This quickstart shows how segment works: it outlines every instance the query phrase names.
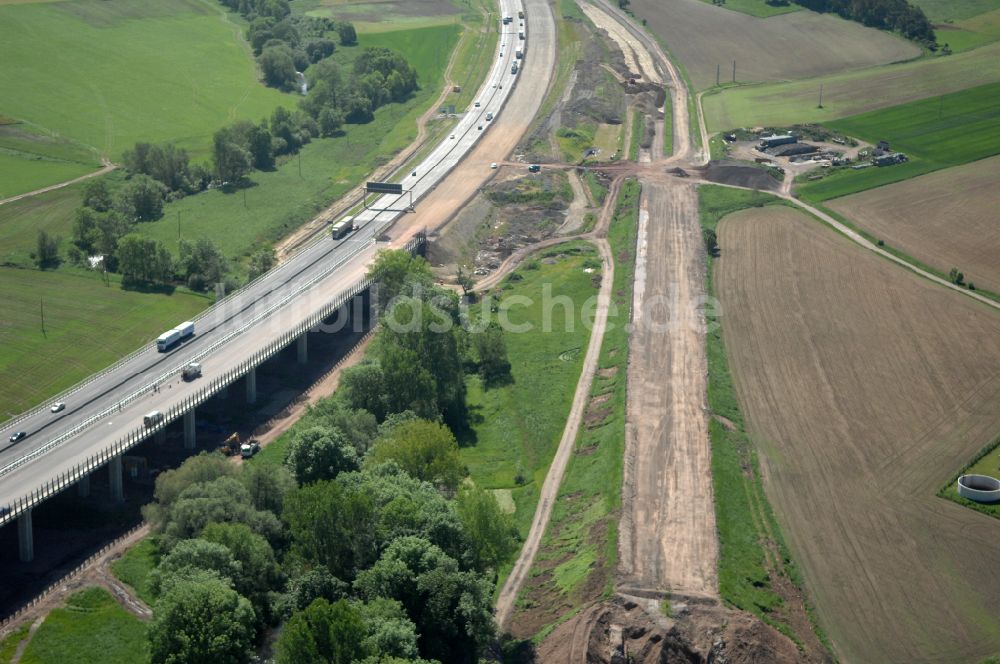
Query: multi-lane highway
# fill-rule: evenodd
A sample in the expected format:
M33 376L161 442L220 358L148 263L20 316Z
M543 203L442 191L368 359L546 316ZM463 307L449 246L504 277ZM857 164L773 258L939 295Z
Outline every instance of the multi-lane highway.
M442 181L493 124L486 115L499 116L520 74L510 73L517 49L527 51L529 19L518 19L522 0L500 0L501 16L513 17L511 23L503 25L494 64L474 103L464 113L454 130L419 165L408 165L397 180L408 193L382 196L366 210L354 216L359 229L338 242L323 234L287 261L195 318L196 335L165 354L151 344L43 405L2 425L0 445L0 524L18 515L14 502L118 440L142 429L142 414L154 409L165 411L189 398L207 382L228 373L260 349L277 340L360 281L376 249L375 239L402 214L399 210L428 194ZM202 362L204 375L188 384L180 380L179 370L190 361ZM7 441L14 431L27 431L28 436L15 444ZM54 414L48 411L53 401L66 402L66 409ZM496 154L496 162L506 155Z

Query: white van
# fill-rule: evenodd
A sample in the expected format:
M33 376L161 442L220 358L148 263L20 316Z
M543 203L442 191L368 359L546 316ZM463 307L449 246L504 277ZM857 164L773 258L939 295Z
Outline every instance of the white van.
M143 419L144 425L146 428L153 427L161 423L164 419L163 413L157 410L155 410L146 414Z

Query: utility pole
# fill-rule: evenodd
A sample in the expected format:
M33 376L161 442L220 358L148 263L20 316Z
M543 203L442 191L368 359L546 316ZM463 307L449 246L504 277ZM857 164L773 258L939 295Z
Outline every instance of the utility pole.
M717 63L716 87L720 85L720 73L721 65Z
M734 58L733 62L733 66L732 81L734 84L736 81L736 61Z
M298 174L301 180L302 177L301 162L301 151L299 151L298 154Z
M822 109L823 107L822 101L823 93L823 85L821 82L819 93L819 99L818 108Z
M43 335L46 335L45 327L44 314L44 302L42 298L40 298L40 310L41 324L41 328Z
M181 246L181 212L179 209L177 212L178 236L178 256L180 256Z
M247 205L246 196L246 188L242 188L244 209L248 209Z

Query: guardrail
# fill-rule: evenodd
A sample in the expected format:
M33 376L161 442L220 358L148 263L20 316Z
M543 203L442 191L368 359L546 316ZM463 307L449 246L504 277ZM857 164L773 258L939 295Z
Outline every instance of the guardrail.
M304 333L315 326L357 295L369 288L371 280L365 277L351 288L337 296L310 316L269 344L192 395L169 407L164 414L164 418L158 426L136 428L109 446L46 482L40 487L17 499L0 509L0 526L4 525L49 497L58 493L143 441L180 417L185 413L203 403L233 382L275 355ZM409 241L403 249L413 252L426 241L422 234ZM22 466L25 462L14 462Z

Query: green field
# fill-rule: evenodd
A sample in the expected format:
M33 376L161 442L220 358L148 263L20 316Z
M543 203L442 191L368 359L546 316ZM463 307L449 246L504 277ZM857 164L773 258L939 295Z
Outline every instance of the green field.
M4 174L0 182L0 199L24 193L78 177L95 170L93 166L35 156L27 156L22 153L9 152L0 149L0 173Z
M1000 81L1000 67L995 66L1000 56L1000 43L994 43L966 52L835 74L800 81L726 88L702 98L709 131L722 131L740 127L781 126L811 122L827 123L835 119ZM817 108L819 86L823 85L823 109Z
M719 544L719 592L724 600L761 618L784 633L792 636L792 630L778 614L783 604L782 598L771 588L769 571L786 576L797 586L801 586L801 580L788 552L763 488L756 449L747 432L730 372L719 317L709 313L706 346L708 365L708 404L713 416L708 425L712 450L712 470ZM783 203L770 194L713 186L700 186L699 191L699 214L702 228L714 230L723 216L741 209ZM707 278L708 294L713 294L712 275L713 261L709 258Z
M851 117L827 123L830 128L872 143L888 139L892 150L904 152L910 158L907 163L886 167L871 167L863 170L839 169L821 180L805 183L795 190L803 200L821 201L906 179L943 168L967 163L1000 153L1000 82Z
M540 489L561 436L579 376L590 332L581 322L581 308L586 299L597 296L593 276L583 271L585 266L600 265L595 249L588 244L572 243L551 248L534 255L503 284L503 297L526 296L532 300L532 305L511 307L510 320L516 324L530 322L535 329L526 333L505 333L513 380L511 384L485 389L478 377L469 378L467 399L476 441L460 450L474 483L488 489L510 489L516 506L515 519L522 535L528 532ZM543 331L543 288L550 284L552 298L566 296L572 301L575 314L571 326L565 323L565 309L557 304L553 308L551 331ZM525 482L520 486L514 477L520 472ZM568 258L557 259L564 252Z
M614 282L608 326L602 343L597 373L591 388L592 402L585 414L587 425L581 428L575 446L576 452L569 461L551 517L528 582L517 601L519 609L560 607L563 616L551 615L556 621L596 598L592 595L610 590L613 572L616 566L618 513L620 505L625 432L625 407L628 353L628 332L625 326L630 319L640 185L631 180L623 185L608 236L615 262Z
M252 56L241 36L242 28L231 22L217 3L204 0L82 0L62 3L0 4L0 91L0 114L29 121L47 130L92 147L115 160L135 142L173 140L199 158L207 153L214 130L237 119L259 120L280 103L290 104L294 98L260 85Z
M97 151L64 138L53 135L25 122L18 122L4 116L0 120L0 173L4 174L0 181L0 199L23 193L78 177L96 169L101 165Z
M78 664L138 664L149 660L146 624L127 612L103 589L92 587L77 592L68 598L66 606L52 611L33 635L20 661L21 664L61 664L67 662Z
M1000 8L1000 0L911 0L912 4L920 7L932 22L956 21L973 17ZM943 42L939 35L939 41Z
M151 606L155 600L149 586L149 574L158 565L159 553L155 538L146 536L127 550L123 556L112 564L112 571L117 578L131 587L139 598Z
M984 449L982 454L966 468L959 474L975 474L988 476L1000 479L1000 437ZM959 475L955 475L941 490L938 495L970 508L1000 519L1000 503L993 503L985 504L969 500L958 495L956 482Z
M761 18L797 11L803 9L798 5L790 3L785 6L772 6L765 3L764 0L726 0L723 8ZM705 3L713 4L711 0L701 0Z
M166 329L195 315L210 303L210 299L177 290L173 295L151 294L122 290L115 279L105 288L98 273L74 271L53 272L0 267L0 301L3 307L3 323L0 327L0 420L4 420L41 402L131 352ZM43 311L45 325L44 333L40 322Z
M316 140L271 172L254 172L250 177L252 186L232 194L213 189L166 205L161 220L141 224L138 231L163 242L176 254L179 220L181 237L189 241L204 237L214 242L227 256L236 259L250 253L254 245L272 242L293 230L363 180L366 175L412 141L416 133L416 120L440 91L441 75L458 34L457 26L441 26L409 31L358 36L361 46L387 46L399 51L418 69L422 89L405 104L390 104L378 110L374 121L366 125L346 125L344 137ZM74 210L79 204L81 184L0 207L0 258L21 265L30 265L29 253L34 250L37 228L65 238L71 237ZM357 51L343 55L343 60L352 59Z

